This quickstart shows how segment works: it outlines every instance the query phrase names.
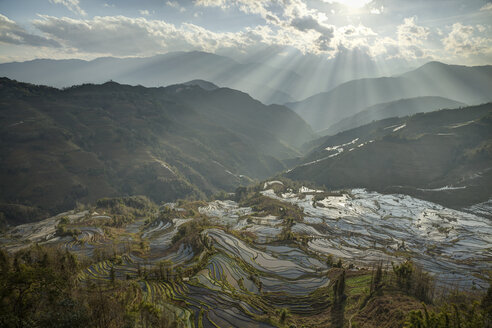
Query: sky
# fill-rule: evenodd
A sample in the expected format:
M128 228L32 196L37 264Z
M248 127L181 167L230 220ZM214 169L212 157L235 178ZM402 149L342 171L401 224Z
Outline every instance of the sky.
M22 61L40 58L71 58L90 59L107 56L126 57L142 57L176 51L198 50L229 56L238 60L259 60L266 56L287 56L292 54L331 59L347 53L359 54L377 62L403 62L409 65L416 65L434 60L455 64L476 65L492 64L492 1L476 0L459 1L455 0L288 0L139 0L0 0L0 62Z

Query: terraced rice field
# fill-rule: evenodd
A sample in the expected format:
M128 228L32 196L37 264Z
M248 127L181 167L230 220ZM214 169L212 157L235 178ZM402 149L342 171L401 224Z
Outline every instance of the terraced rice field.
M193 237L205 246L197 250L191 241L174 243L181 226L189 225L198 218L180 216L173 218L150 221L145 218L138 218L123 227L107 227L108 217L86 212L68 212L34 224L19 226L0 236L0 245L11 252L39 243L61 248L92 259L92 264L82 270L77 277L81 284L109 285L116 280L136 280L144 299L172 312L190 327L272 327L265 319L265 314L273 309L287 308L291 313L305 315L318 315L331 306L327 291L331 289L327 260L328 256L359 267L368 267L381 260L399 262L409 257L435 276L441 284L456 285L473 285L479 288L486 288L487 271L492 270L492 223L481 215L486 205L477 206L477 214L458 211L402 195L387 195L356 189L319 198L320 191L306 188L278 195L270 187L280 182L265 183L263 195L286 204L294 204L302 210L303 216L288 226L281 216L256 212L250 207L240 207L235 201L214 201L198 208L199 216L208 218L209 225ZM68 217L67 228L72 229L72 235L57 236L57 228L62 217ZM296 236L304 238L302 242L282 239L287 228ZM175 214L187 211L173 206ZM98 222L94 226L87 222Z
M262 192L265 196L298 205L304 212L306 216L303 223L295 224L292 230L298 233L312 237L308 245L311 250L320 254L330 254L362 266L382 260L399 262L409 257L435 275L441 283L470 287L472 284L486 288L487 284L486 272L492 268L492 224L489 219L469 213L446 208L436 204L403 195L385 195L360 189L355 189L337 196L330 196L315 202L312 195L301 196L291 193L278 196L270 189Z

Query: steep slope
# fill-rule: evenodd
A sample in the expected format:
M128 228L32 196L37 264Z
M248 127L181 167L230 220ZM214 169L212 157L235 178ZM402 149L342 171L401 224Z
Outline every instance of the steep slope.
M339 121L320 133L322 135L331 135L346 130L352 129L366 124L370 122L392 117L399 117L411 115L421 112L428 112L446 108L456 108L466 106L464 103L441 97L435 97L430 96L426 97L421 97L406 99L402 99L392 102L384 103L371 106L364 110L354 115Z
M399 76L364 79L356 80L345 83L329 91L315 95L299 102L285 104L290 108L294 110L310 124L314 130L322 130L343 119L351 116L363 110L369 106L401 99L428 96L436 96L448 98L471 105L480 104L492 100L492 66L480 66L472 67L449 65L435 62L431 62L415 70Z
M442 303L454 312L446 315L448 327L488 328L486 294L490 279L492 223L489 219L399 194L386 195L357 189L333 192L310 190L301 184L283 179L245 188L230 199L205 202L185 201L158 206L142 196L101 199L88 209L66 212L38 222L16 226L0 234L1 271L3 298L1 319L5 322L30 322L35 327L53 327L52 322L62 322L65 327L101 327L100 309L112 309L105 313L109 327L183 327L222 328L231 327L266 328L302 327L306 328L339 327L402 328L410 311L423 308L430 318L438 317L432 311ZM27 302L22 311L16 311L18 293L9 293L4 290L24 290L28 283ZM146 308L162 308L152 321L143 319L150 314L134 303L144 299ZM412 327L429 327L420 311L420 324ZM67 298L74 304L66 311ZM454 291L460 285L460 298ZM474 325L462 325L465 319ZM93 284L99 287L95 296ZM475 301L483 297L481 305ZM467 304L453 304L458 300Z
M294 100L284 91L280 91L268 84L269 78L273 76L286 80L298 80L298 75L292 71L274 68L264 64L245 64L239 63L227 57L203 52L194 51L192 52L175 52L144 58L117 58L109 57L96 59L91 61L75 60L51 60L47 59L0 64L0 76L4 76L24 82L47 85L57 87L66 87L77 84L88 83L102 83L111 80L134 85L138 84L151 87L167 85L200 79L247 92L264 103L284 103Z
M304 159L303 164L286 173L287 177L298 180L310 180L329 188L364 187L385 192L401 192L454 207L460 207L485 201L492 197L492 119L492 103L462 109L444 110L401 118L392 118L379 121L329 137L320 139L315 150Z
M223 190L230 191L249 178L264 178L285 167L280 160L300 155L296 147L313 136L310 127L289 109L279 106L266 106L241 92L229 89L206 90L194 85L176 85L166 88L153 88L135 87L109 82L102 85L83 85L62 90L14 82L5 78L0 81L1 149L0 172L2 183L0 190L0 202L14 218L17 210L4 204L23 204L45 212L58 212L74 206L76 202L92 201L103 196L144 194L159 202L172 200L181 197L198 197ZM294 140L283 128L289 128L299 132Z

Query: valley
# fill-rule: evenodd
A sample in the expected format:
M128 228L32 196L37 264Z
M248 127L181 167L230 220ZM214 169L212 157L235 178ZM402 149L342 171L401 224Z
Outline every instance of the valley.
M439 104L461 105L442 98L419 98L378 105L367 110L381 117L367 124L364 111L352 117L352 122L335 135L318 136L299 115L282 105L265 105L242 92L199 80L155 89L109 82L100 85L88 84L61 89L23 83L3 78L0 82L2 128L0 172L4 183L0 191L0 257L6 305L10 310L0 314L0 322L52 322L61 304L72 304L77 317L60 316L56 320L98 327L353 327L402 327L418 327L426 310L436 319L451 315L445 303L459 304L452 321L471 316L478 327L486 322L492 258L491 190L491 104L436 110Z
M492 3L488 1L268 0L118 1L60 0L38 1L0 1L0 328L485 328L492 328Z

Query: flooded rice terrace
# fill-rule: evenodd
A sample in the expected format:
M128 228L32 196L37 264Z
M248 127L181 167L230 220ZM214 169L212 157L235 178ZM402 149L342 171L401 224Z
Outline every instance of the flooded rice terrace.
M335 196L330 196L314 201L317 191L303 187L296 193L291 192L276 194L267 182L265 188L261 193L265 196L299 206L304 212L304 221L295 223L292 228L293 232L311 237L308 246L309 250L316 254L332 256L361 267L370 266L379 261L387 262L401 262L409 258L434 276L439 283L466 288L473 286L484 289L488 286L486 273L492 269L492 222L487 218L480 216L482 208L475 214L446 208L440 205L399 194L386 195L361 189L353 189ZM322 263L316 260L310 262L302 259L307 256L301 250L285 246L267 246L264 252L237 239L221 230L210 230L204 232L214 239L218 246L233 257L239 257L257 269L289 279L297 279L301 276L326 269ZM279 219L273 216L246 220L240 217L252 213L251 208L240 208L234 201L216 201L199 210L215 219L217 223L228 225L233 230L255 232L257 246L275 240L281 231Z
M355 270L372 267L378 261L398 263L410 259L432 274L439 284L463 288L488 288L487 276L492 268L492 222L482 215L485 205L476 206L476 214L454 210L404 195L385 195L360 189L328 193L303 187L296 191L275 192L273 186L282 182L266 182L260 195L287 205L297 205L303 215L291 223L290 232L305 238L303 243L282 238L286 227L284 218L268 213L255 211L254 207L243 207L231 200L218 200L209 202L196 208L199 216L208 218L209 225L195 236L207 246L207 250L197 250L190 241L175 244L174 238L180 234L181 228L193 223L194 218L185 216L151 221L145 218L138 218L127 224L111 230L104 225L111 217L87 212L67 212L37 223L17 226L0 236L0 245L11 253L35 244L49 245L66 249L80 256L92 258L93 264L83 270L78 277L80 283L97 282L108 282L112 279L136 279L148 301L173 300L162 305L163 309L172 311L189 327L237 326L270 327L267 323L255 319L264 315L267 308L280 305L293 313L318 314L329 306L323 298L315 302L312 298L320 288L330 286L328 257L342 259L345 266ZM62 218L77 232L72 235L57 236L57 227ZM120 256L110 258L100 255L109 250ZM185 213L175 204L167 205L176 213ZM149 279L158 270L164 279ZM177 272L181 272L181 280L169 280ZM261 295L253 302L246 301ZM162 273L163 263L167 271Z
M329 196L317 201L313 200L314 194L285 193L278 195L271 189L266 189L261 194L275 199L298 205L306 215L303 223L296 223L291 230L313 237L308 244L310 250L322 254L330 254L338 258L342 258L357 265L364 266L381 260L398 262L409 258L421 265L425 270L434 274L438 282L465 287L473 285L486 289L487 277L483 275L492 268L492 222L488 219L478 215L446 208L436 204L400 194L385 195L375 192L369 192L363 189L353 189L336 196Z

